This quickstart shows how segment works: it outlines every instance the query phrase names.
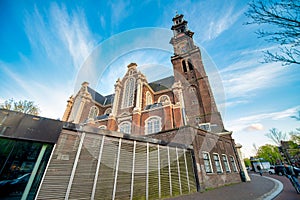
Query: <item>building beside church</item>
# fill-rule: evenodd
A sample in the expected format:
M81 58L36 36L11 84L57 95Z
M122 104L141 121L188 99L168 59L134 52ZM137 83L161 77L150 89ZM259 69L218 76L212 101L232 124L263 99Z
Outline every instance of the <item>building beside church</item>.
M232 137L232 132L226 130L216 104L202 60L200 49L193 42L193 32L188 29L187 24L182 15L176 15L173 19L173 36L169 42L174 48L174 54L171 58L174 75L149 83L145 75L140 72L136 63L130 63L127 67L127 71L123 78L116 81L114 94L105 96L91 88L87 82L82 83L81 88L76 95L70 97L62 121L54 120L0 109L0 181L7 183L18 178L24 180L19 188L7 186L7 189L0 190L0 197L30 199L158 199L192 193L243 181L244 170L240 160L238 150Z

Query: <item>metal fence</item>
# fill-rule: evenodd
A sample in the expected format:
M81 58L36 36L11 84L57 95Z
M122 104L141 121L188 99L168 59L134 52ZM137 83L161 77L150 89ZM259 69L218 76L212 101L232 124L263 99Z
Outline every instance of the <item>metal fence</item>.
M54 150L40 187L37 199L156 199L191 193L197 190L191 150L178 147L173 147L152 143L98 134L74 132L62 132Z

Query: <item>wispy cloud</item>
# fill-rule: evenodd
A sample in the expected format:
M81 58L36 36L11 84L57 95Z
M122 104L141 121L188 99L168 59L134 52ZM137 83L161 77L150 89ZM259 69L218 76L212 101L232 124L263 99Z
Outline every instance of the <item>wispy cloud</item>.
M87 24L85 14L79 9L75 10L71 13L68 13L66 7L63 5L59 6L57 3L52 3L49 10L39 10L35 6L33 13L27 12L25 16L25 30L33 51L37 54L42 54L41 56L49 59L56 64L56 60L62 61L61 59L67 60L69 57L72 61L72 64L75 69L78 69L85 59L97 44Z
M249 131L257 131L265 129L264 128L264 126L263 125L259 123L254 123L256 124L252 124L245 128L244 130Z
M170 54L166 52L163 52L159 50L151 50L143 49L138 51L129 52L125 55L121 56L112 62L105 70L100 79L97 90L104 94L110 94L114 92L114 85L117 79L118 78L122 79L125 74L127 69L127 65L134 61L138 65L137 70L146 75L148 81L150 82L172 75L172 69L171 65L168 61ZM159 68L160 73L153 73L153 71L159 70Z
M286 71L282 67L277 65L273 63L264 64L260 64L254 57L250 60L243 60L228 67L220 71L223 78L224 87L227 94L228 98L245 97L255 95L255 92L266 88L275 86L277 81L281 81L280 77L283 76Z
M128 17L131 12L132 9L130 5L130 1L126 0L120 0L116 2L110 1L108 3L109 7L110 5L111 13L111 21L110 19L111 28L117 28L122 21L127 17Z
M246 130L250 130L247 128L252 128L256 127L256 130L259 130L257 125L262 123L263 121L270 120L281 120L286 118L290 118L291 116L296 115L297 112L300 108L300 106L296 106L288 109L276 112L271 112L258 114L240 118L235 120L229 121L227 124L229 130L237 131Z
M164 21L159 23L163 23L162 27L166 27L170 26L170 11L175 15L175 11L177 11L181 14L184 14L189 23L189 27L191 27L191 30L195 32L196 41L201 42L201 43L215 39L225 31L231 28L243 14L247 7L237 10L236 6L233 1L224 1L223 5L218 0L202 1L186 1L175 1L172 5L168 5L164 14Z
M31 100L38 104L41 110L41 115L53 118L61 118L66 105L66 102L74 87L74 79L77 71L96 45L96 41L95 37L89 29L84 12L80 9L73 9L70 13L65 6L52 3L48 9L42 9L34 7L32 11L28 10L25 14L24 19L24 26L25 32L30 44L31 50L31 56L26 56L20 53L21 63L14 63L13 67L10 63L0 62L2 71L11 82L6 88L4 98L10 98Z
M33 79L29 79L25 77L25 78L10 70L8 65L5 66L4 63L1 63L1 69L12 81L16 83L16 85L10 86L7 87L3 95L8 96L16 100L28 100L33 101L37 104L41 111L40 115L56 119L61 118L65 109L66 103L69 96L69 91L71 91L72 85L67 83L69 82L67 80L62 88L60 83L49 86L49 84L41 82L38 82ZM0 103L5 99L1 99ZM18 92L22 90L22 93Z
M212 17L210 20L206 34L204 34L208 36L203 40L211 40L217 37L232 26L239 18L244 12L245 11L244 9L239 11L240 12L235 12L234 7L233 5L232 5L225 9L224 8L225 12L221 12L220 15L214 15L217 17Z

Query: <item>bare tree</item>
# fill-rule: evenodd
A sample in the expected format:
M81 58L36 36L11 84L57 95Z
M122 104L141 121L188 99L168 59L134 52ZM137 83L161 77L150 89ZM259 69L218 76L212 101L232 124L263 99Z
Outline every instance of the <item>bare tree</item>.
M20 101L15 101L12 99L8 99L10 100L6 100L1 106L0 104L0 108L10 110L26 113L26 114L39 115L39 110L38 106L34 105L34 102L32 101L26 101L28 100Z
M298 116L291 116L291 118L293 118L297 120L298 121L300 121L300 111L298 111Z
M286 133L283 133L283 132L276 129L277 128L273 128L268 131L270 132L265 135L272 140L273 140L273 142L279 146L281 145L281 141L285 141L287 138L287 137Z
M256 32L259 38L264 38L266 41L280 45L275 52L267 50L268 51L264 51L265 55L264 61L265 63L274 62L280 62L284 65L296 64L300 64L300 0L281 0L277 1L271 0L267 1L259 0L254 0L249 4L249 8L245 15L252 20L245 24L251 24L266 25L268 31L261 29Z

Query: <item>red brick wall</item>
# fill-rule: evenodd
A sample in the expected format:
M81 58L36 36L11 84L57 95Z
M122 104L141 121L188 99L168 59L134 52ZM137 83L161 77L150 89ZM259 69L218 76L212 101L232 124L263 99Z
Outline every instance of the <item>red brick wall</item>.
M181 128L163 132L162 133L149 135L148 137L150 137L167 141L189 145L190 143L193 147L198 173L198 177L200 185L201 190L204 190L208 188L214 188L226 185L227 184L241 182L241 179L239 174L238 161L236 156L234 153L232 144L233 140L229 139L229 138L218 135L203 131L202 130L187 126ZM204 162L202 155L202 151L209 152L212 166L214 173L205 173ZM213 160L213 153L219 154L221 164L223 169L223 173L216 173L216 168L215 164ZM230 173L225 172L225 167L221 157L222 153L223 154L227 155L229 165L231 169ZM231 166L229 156L233 156L235 160L238 172L233 172Z

